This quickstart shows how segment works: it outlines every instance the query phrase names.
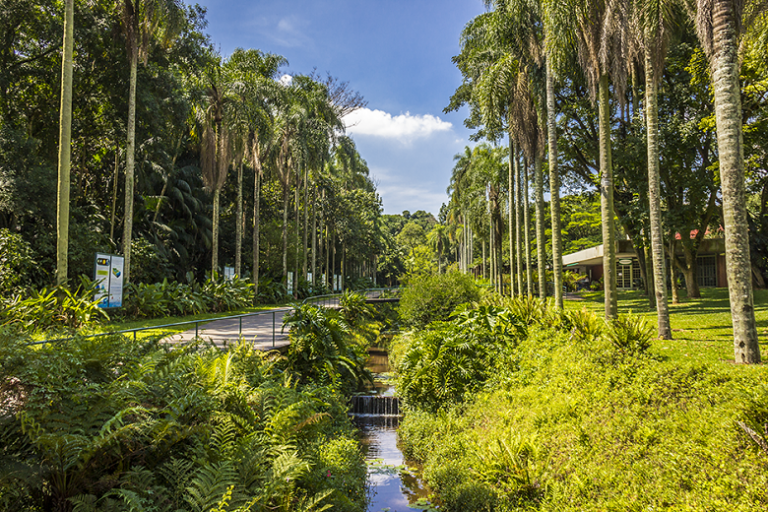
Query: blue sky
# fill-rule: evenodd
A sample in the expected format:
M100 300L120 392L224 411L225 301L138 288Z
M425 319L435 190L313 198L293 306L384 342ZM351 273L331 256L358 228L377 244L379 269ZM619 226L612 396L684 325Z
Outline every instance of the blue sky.
M437 215L441 204L447 201L446 189L453 164L453 155L462 151L471 132L462 126L466 112L443 114L442 110L461 81L461 75L450 60L459 50L460 33L465 24L484 10L482 0L295 0L249 1L197 0L208 8L208 32L222 55L227 56L237 47L254 48L285 56L290 64L282 70L289 74L310 73L315 67L320 74L330 73L361 93L369 103L367 109L353 114L348 130L368 164L383 200L385 214L424 209Z

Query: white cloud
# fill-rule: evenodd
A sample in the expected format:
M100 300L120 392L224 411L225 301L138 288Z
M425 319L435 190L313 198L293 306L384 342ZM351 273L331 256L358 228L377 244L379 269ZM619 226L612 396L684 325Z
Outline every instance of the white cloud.
M293 78L292 76L288 74L283 74L279 80L280 84L285 87L289 87L292 83L293 82Z
M406 143L413 139L427 137L436 132L450 131L453 125L433 115L413 115L408 112L404 114L394 116L384 111L365 108L354 111L344 118L348 133L392 139L396 139Z

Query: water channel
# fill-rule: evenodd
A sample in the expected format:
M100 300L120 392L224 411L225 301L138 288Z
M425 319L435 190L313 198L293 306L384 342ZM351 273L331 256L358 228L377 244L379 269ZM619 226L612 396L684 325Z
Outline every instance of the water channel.
M398 400L394 395L394 388L387 382L388 360L386 352L371 348L368 368L377 376L375 386L366 396L353 397L351 409L355 423L360 431L361 443L365 451L368 466L369 499L368 512L405 512L413 510L437 510L428 500L429 491L420 479L420 467L411 461L406 461L398 445L397 429L400 417Z

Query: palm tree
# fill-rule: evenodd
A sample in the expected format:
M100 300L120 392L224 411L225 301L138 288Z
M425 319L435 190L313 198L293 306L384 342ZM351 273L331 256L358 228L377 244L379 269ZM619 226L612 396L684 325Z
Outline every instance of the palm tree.
M440 224L436 224L428 234L427 236L427 240L430 245L437 253L438 265L438 272L442 274L442 260L443 252L448 244L446 225Z
M550 31L551 37L556 38L555 46L563 47L575 41L581 66L585 74L592 98L598 105L599 131L599 155L602 233L604 254L603 263L605 298L605 317L611 320L618 315L616 271L616 249L613 171L611 158L610 83L613 78L614 94L618 97L622 96L626 81L626 71L627 53L630 47L627 41L626 21L617 5L611 0L576 0L571 4L562 4L552 1L551 18L557 21L557 30ZM575 33L567 30L569 21L575 24Z
M262 168L261 155L268 153L273 137L272 105L279 100L279 87L276 81L279 67L287 62L282 56L266 54L254 49L245 50L237 48L227 61L226 66L229 70L233 87L238 97L237 106L232 113L233 120L232 124L236 129L238 139L244 150L245 158L254 171L253 269L252 277L256 293L258 293L259 265L259 212L260 180L262 176ZM238 192L237 199L235 273L241 276L242 252L242 242L244 219L242 200L242 169L243 159L238 159Z
M755 320L746 205L745 174L743 147L739 49L739 38L745 31L768 7L764 1L756 0L742 2L733 0L696 0L696 26L700 41L710 60L714 93L720 176L722 187L723 215L725 235L726 268L733 326L735 359L737 363L759 363L761 359Z
M644 112L647 129L647 140L650 231L654 290L658 321L658 334L661 339L672 339L665 278L666 274L661 216L661 199L659 165L660 159L658 137L659 132L658 117L658 83L662 73L670 31L670 25L674 3L668 0L645 0L637 3L634 10L637 21L633 25L638 28L640 42L643 49L643 62L645 73L645 95Z
M201 165L203 180L206 187L213 195L212 228L212 276L219 271L218 258L218 239L221 190L226 180L231 159L232 141L230 134L231 111L237 99L232 88L232 81L226 70L219 62L208 65L203 77L204 99L198 113L202 126L201 149Z
M160 30L167 41L173 38L183 16L182 4L177 0L123 0L123 29L125 34L130 65L126 158L125 201L123 241L124 269L124 282L128 284L130 277L131 247L133 220L134 171L135 163L136 90L139 57L147 63L149 44Z
M61 285L66 281L68 269L68 241L69 219L70 179L72 96L73 66L73 45L74 0L65 0L65 12L62 63L62 78L58 167L57 247L56 285Z

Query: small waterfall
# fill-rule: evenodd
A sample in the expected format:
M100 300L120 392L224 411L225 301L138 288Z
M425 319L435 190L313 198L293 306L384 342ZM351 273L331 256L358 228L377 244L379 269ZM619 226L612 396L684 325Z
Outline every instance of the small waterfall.
M387 416L400 416L399 405L399 398L391 396L367 395L365 396L352 396L350 404L350 412L354 415Z

